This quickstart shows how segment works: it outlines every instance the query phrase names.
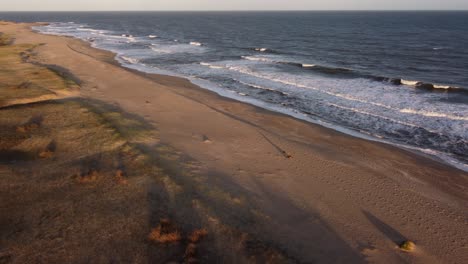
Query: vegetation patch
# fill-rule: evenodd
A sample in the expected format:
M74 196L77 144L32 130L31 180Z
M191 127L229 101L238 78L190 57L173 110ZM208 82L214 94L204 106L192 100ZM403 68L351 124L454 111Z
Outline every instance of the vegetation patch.
M124 171L119 169L119 170L116 171L115 178L117 183L121 185L126 185L128 184L128 180L126 178L124 174Z
M8 35L4 33L0 32L0 46L4 46L11 45L13 41L13 38L12 38Z
M79 175L78 175L77 179L79 183L83 183L84 184L94 182L98 179L99 173L97 170L90 170L87 172L83 173Z
M415 247L415 243L411 241L407 240L409 241L405 241L400 244L399 247L402 250L408 252L414 251Z
M152 229L149 235L148 236L148 240L152 242L160 243L165 244L171 243L175 243L179 242L182 238L181 234L177 229L173 223L168 219L161 219L160 223L159 224L156 228Z
M12 39L3 33L0 37L0 107L18 103L25 103L57 98L59 92L77 90L81 82L68 71L58 66L48 65L44 66L39 64L30 62L29 58L33 57L33 49L39 45L23 44L12 44Z
M193 243L197 243L206 236L208 235L208 231L205 229L196 229L188 236L188 240Z

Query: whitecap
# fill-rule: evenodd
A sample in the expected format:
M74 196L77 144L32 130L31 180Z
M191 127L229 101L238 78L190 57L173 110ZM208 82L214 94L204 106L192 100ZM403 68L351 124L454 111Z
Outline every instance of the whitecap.
M420 82L416 81L406 80L402 79L401 82L402 84L410 86L414 86Z
M192 45L197 46L202 46L202 43L198 42L191 42L188 44Z

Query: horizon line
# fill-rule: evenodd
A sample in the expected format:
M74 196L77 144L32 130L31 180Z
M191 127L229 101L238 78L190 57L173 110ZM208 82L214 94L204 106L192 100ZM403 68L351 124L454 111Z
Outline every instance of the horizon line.
M321 9L299 10L278 10L274 9L268 10L208 10L171 10L166 10L0 10L0 12L331 12L335 11L340 12L400 12L458 12L464 12L468 11L468 9L463 9L459 10L453 9Z

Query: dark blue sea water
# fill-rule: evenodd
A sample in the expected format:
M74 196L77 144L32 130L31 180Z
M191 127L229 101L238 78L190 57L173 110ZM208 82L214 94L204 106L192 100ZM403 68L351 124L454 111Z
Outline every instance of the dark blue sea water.
M117 52L117 58L124 66L147 72L162 73L187 77L193 82L223 95L353 134L360 135L422 151L439 157L463 169L468 169L468 12L284 12L184 13L126 12L122 13L0 13L0 19L20 21L41 21L52 22L49 26L35 28L42 33L73 36L89 41L96 47Z

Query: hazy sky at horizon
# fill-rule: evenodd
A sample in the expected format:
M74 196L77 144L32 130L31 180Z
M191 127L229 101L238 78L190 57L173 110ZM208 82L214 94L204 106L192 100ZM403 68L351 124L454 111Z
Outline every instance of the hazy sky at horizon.
M416 10L468 10L468 0L391 0L350 0L346 1L340 0L223 0L118 0L38 0L0 0L0 10L7 11L51 11L64 10L77 11L100 10Z

